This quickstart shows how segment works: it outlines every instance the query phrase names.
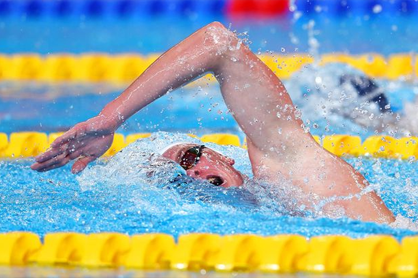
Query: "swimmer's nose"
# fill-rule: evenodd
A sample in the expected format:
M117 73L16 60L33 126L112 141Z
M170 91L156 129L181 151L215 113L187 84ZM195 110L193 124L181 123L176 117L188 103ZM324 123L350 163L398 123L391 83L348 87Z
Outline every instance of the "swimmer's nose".
M226 160L229 165L233 166L235 164L235 160L231 158L227 157L226 156Z
M186 172L188 176L195 178L201 178L200 175L200 171L196 169L188 169Z

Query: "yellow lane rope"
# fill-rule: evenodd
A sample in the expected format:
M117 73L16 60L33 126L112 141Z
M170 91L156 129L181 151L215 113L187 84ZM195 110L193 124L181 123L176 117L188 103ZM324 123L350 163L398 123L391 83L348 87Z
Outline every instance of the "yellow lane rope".
M176 270L212 270L222 272L236 271L278 273L292 273L299 272L319 274L340 274L382 277L415 277L418 273L418 237L405 237L401 243L391 236L381 235L370 236L360 239L355 239L340 235L319 236L308 239L299 235L289 235L261 236L249 234L226 235L208 234L189 234L181 235L176 243L172 235L162 234L142 234L130 236L118 233L95 233L91 234L71 233L47 233L42 243L38 235L27 232L11 232L0 234L0 264L12 266L17 265L34 265L100 267L122 267L132 269L159 270L169 269Z
M327 150L332 153L339 156L366 156L386 158L405 159L416 159L418 156L418 137L407 137L397 139L389 136L379 135L371 136L362 142L361 138L357 136L347 135L333 135L331 136L314 136L314 139ZM33 157L46 150L49 146L61 133L53 133L49 134L37 132L16 132L9 135L0 132L0 158L7 159ZM149 137L150 133L139 133L125 136L121 134L116 134L111 147L105 154L105 156L112 156L129 144L139 139ZM246 148L245 142L240 142L239 136L232 134L207 134L200 137L203 142L210 142L222 145L231 145Z
M144 56L137 54L124 54L112 55L104 53L87 53L78 55L68 54L56 54L43 56L33 53L0 56L0 80L32 80L46 82L106 82L121 85L131 82L147 68L160 54L155 54ZM418 60L414 54L396 54L385 57L381 55L372 53L356 55L334 53L324 55L317 62L321 65L332 63L342 63L350 65L362 71L371 77L393 79L411 79L418 76ZM314 62L314 58L306 54L288 55L276 54L259 55L260 59L264 62L281 78L286 79L305 65ZM208 75L209 81L214 80Z

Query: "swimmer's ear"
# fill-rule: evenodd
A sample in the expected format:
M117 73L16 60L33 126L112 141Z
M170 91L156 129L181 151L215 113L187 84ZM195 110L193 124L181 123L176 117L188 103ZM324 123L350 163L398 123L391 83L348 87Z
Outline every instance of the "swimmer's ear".
M76 174L82 171L86 168L88 164L95 160L95 158L91 156L86 156L88 157L82 157L77 160L73 165L71 170L73 174Z

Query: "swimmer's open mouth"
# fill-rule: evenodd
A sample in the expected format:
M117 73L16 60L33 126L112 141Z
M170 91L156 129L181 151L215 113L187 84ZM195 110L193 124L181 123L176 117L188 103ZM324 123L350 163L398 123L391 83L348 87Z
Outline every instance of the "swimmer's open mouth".
M217 176L209 176L206 178L208 182L216 186L221 186L224 182L224 181L221 177Z

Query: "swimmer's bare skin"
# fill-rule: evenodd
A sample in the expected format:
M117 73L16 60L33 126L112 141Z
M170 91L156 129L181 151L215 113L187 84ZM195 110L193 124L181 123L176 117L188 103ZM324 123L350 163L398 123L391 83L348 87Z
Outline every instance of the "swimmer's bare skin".
M365 178L344 161L323 149L302 127L303 124L283 84L269 68L261 61L231 32L220 23L214 22L199 30L164 54L155 62L115 100L108 104L98 116L75 126L53 143L50 150L36 158L36 162L31 168L38 171L47 171L64 165L73 159L79 158L74 164L72 170L75 173L82 171L86 165L102 155L111 145L115 130L132 115L166 93L190 82L205 73L212 72L220 83L223 97L228 107L247 137L248 149L254 176L275 183L282 177L291 180L300 194L295 196L301 205L305 205L311 208L325 199L329 200L322 208L325 216L334 216L335 212L343 210L345 215L351 218L382 223L394 222L394 217L374 191L362 193L367 184ZM217 155L211 154L212 160Z

